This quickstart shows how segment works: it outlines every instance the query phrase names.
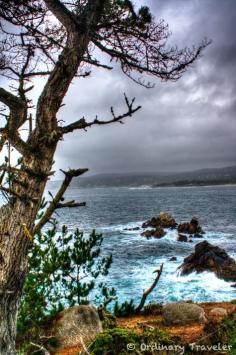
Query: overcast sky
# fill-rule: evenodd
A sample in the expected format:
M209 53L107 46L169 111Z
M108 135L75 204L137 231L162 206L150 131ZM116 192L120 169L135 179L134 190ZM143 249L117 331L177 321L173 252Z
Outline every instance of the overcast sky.
M125 125L115 124L111 126L95 127L90 129L86 132L78 132L67 136L64 142L60 143L56 156L56 169L84 167L89 168L91 173L108 172L177 171L189 170L208 167L218 167L236 164L236 74L236 43L235 38L236 28L236 0L148 0L144 3L148 4L156 18L163 18L168 23L173 34L171 42L180 45L188 45L197 44L205 37L212 39L213 43L204 52L204 56L176 83L164 83L155 81L156 87L150 90L137 86L127 78L119 71L107 72L103 70L94 70L91 78L74 81L65 100L66 106L61 110L60 118L68 122L78 119L84 115L89 119L94 119L96 114L102 119L110 118L109 112L111 104L117 113L122 112L123 108L123 91L130 97L135 96L138 104L142 105L142 109L134 116L126 121Z

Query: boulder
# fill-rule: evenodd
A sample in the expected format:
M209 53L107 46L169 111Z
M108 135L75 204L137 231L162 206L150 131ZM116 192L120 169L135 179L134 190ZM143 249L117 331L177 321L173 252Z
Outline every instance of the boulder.
M225 280L226 281L236 281L236 261L227 254L225 250L217 246L213 245L205 241L198 243L195 247L195 251L189 256L185 258L183 264L179 268L181 271L181 275L187 275L193 272L199 273L205 271L210 271L215 273L217 277Z
M143 223L142 228L146 228L150 227L155 228L159 227L164 228L169 228L173 229L176 228L177 224L175 220L170 214L165 212L161 212L158 217L153 217L152 219L147 221Z
M221 307L216 307L212 309L209 313L209 314L208 318L212 321L216 322L220 322L227 317L228 314L226 309L225 309Z
M176 261L177 259L177 257L173 256L169 258L169 261Z
M186 235L182 234L178 234L177 241L183 242L187 242L188 241L188 237Z
M190 222L187 222L179 224L178 228L178 232L181 233L192 234L197 235L201 235L201 233L203 233L202 227L201 227L197 218L195 217L193 217Z
M157 229L147 230L145 231L140 235L145 237L148 238L152 238L150 237L158 238L162 238L166 233L163 228L159 227L155 228Z
M81 306L76 306L66 309L59 313L53 323L52 330L51 329L52 334L56 339L59 343L60 348L63 348L75 346L81 343L81 338L84 343L91 342L95 338L97 334L103 331L102 323L101 322L97 310L93 306L89 305L79 305Z
M191 323L206 323L207 319L206 318L204 309L198 305L185 302L176 302L178 303L173 303L165 305L163 308L163 316L164 320L167 325L187 325Z

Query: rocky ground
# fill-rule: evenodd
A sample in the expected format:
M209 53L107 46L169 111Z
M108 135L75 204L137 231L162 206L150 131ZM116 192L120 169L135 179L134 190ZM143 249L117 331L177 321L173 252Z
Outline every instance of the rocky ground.
M126 317L121 317L116 319L116 327L135 332L136 333L142 336L145 330L152 330L156 328L166 333L170 339L177 339L183 346L194 343L201 344L203 339L207 336L209 338L209 324L211 324L211 328L213 333L222 322L236 314L236 304L227 302L222 303L202 303L197 305L205 312L206 320L202 322L198 321L191 322L187 324L167 324L162 310L158 306L155 311L155 307L146 312L146 314L134 315ZM84 346L79 343L73 346L62 348L54 353L54 355L71 355L86 354ZM212 352L208 352L205 354L228 354L225 352L218 352L214 351ZM153 354L165 354L158 352L153 352ZM197 306L189 302L189 306ZM175 353L170 353L171 355Z

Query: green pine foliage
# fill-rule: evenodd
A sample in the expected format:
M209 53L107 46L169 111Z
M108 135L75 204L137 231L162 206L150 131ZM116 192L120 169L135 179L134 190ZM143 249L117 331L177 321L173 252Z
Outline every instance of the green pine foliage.
M101 256L101 247L103 239L102 235L93 231L89 236L85 235L77 229L71 234L64 225L58 233L57 226L55 222L52 227L46 231L35 236L29 255L29 273L26 281L18 319L18 330L19 334L23 334L33 327L39 327L44 326L59 312L66 307L70 307L76 304L84 304L89 303L89 296L96 286L96 290L100 290L96 298L103 304L107 304L112 297L115 298L115 290L107 287L105 283L97 282L99 276L103 276L107 275L112 262L112 256Z
M114 315L118 317L122 317L129 316L135 314L135 307L133 299L129 300L131 301L125 301L124 303L120 304L116 300L113 310Z

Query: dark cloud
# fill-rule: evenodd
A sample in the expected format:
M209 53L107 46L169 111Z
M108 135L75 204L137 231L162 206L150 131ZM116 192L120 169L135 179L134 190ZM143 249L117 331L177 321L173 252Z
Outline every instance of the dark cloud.
M179 46L197 44L205 37L211 38L213 42L205 51L203 56L177 83L164 83L156 82L156 89L148 90L136 85L125 77L117 67L113 72L94 70L92 78L76 81L72 85L66 98L66 105L60 114L61 118L69 122L83 116L93 119L97 114L103 118L109 117L109 108L112 104L118 112L122 112L123 106L122 95L124 91L130 96L135 96L138 103L142 105L142 109L135 116L127 120L125 125L118 124L111 126L93 128L87 131L68 135L60 145L56 155L56 168L79 167L89 167L93 173L100 172L108 172L184 170L206 167L217 167L236 163L236 142L235 138L236 126L235 114L236 110L236 44L235 40L236 20L236 0L153 0L146 2L151 8L157 18L164 18L169 25L173 35L170 43L177 43Z

